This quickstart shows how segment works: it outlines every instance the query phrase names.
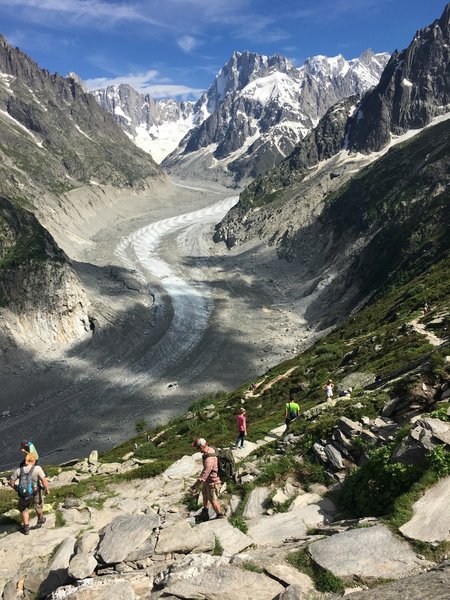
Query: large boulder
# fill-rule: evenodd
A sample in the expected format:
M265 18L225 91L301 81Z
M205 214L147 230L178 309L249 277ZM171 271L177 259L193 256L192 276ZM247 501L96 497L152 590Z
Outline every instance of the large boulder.
M448 561L444 565L425 573L418 575L403 578L389 584L375 587L376 588L364 591L358 591L350 595L351 600L397 600L401 599L410 600L444 600L449 598L450 582L450 564ZM279 600L299 600L294 596L281 596Z
M265 512L267 502L269 494L269 489L266 487L257 487L251 491L246 505L242 516L246 519L251 519L257 517L261 515Z
M425 467L427 463L426 457L428 452L432 450L439 445L443 444L450 448L450 423L445 422L438 419L430 418L423 418L417 422L409 434L395 449L392 456L391 461L406 464L413 464L421 467Z
M155 549L155 554L180 553L188 553L193 551L204 552L212 550L215 544L215 538L212 530L199 527L191 527L188 521L183 520L161 530L159 536Z
M172 595L178 598L194 598L198 600L241 600L246 597L251 597L252 600L272 600L285 589L282 585L270 578L262 574L227 565L223 565L206 570L200 573L196 572L192 578L180 579L176 581L169 581L164 590L164 596ZM246 595L249 591L251 596Z
M154 529L160 526L160 520L158 515L125 515L117 517L104 529L97 553L102 562L108 564L118 563L122 561L132 552L141 546L151 535Z
M424 562L419 560L408 544L397 539L385 525L377 525L372 527L356 529L340 533L314 543L309 546L309 552L316 563L339 577L346 578L373 578L396 579L425 566Z
M199 529L211 532L219 541L224 551L230 554L237 554L252 544L253 542L252 538L233 526L225 519L214 520L199 525Z
M427 542L431 542L450 541L450 475L440 481L434 486L427 490L425 494L413 505L413 518L399 529L406 537Z

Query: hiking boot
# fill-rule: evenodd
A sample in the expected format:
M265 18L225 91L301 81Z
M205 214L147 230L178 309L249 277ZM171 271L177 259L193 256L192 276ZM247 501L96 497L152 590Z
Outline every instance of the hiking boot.
M216 515L216 519L221 519L226 518L226 515L222 513L220 513Z
M40 518L38 518L38 520L36 524L35 528L41 528L44 523L46 522L46 518L44 517Z
M208 510L202 510L200 513L195 516L195 520L196 524L209 521L209 514Z
M20 528L20 532L25 535L28 535L29 533L29 525L24 525Z

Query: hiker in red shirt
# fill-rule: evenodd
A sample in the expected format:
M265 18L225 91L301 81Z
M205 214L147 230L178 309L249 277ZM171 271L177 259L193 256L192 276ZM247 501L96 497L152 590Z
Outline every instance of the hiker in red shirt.
M236 416L236 420L238 435L234 446L244 448L244 438L247 433L246 420L246 411L244 408L240 408L239 414Z
M208 508L210 504L215 512L218 518L224 517L221 511L218 501L218 495L221 483L218 473L218 459L213 448L208 446L205 438L196 438L191 446L196 448L202 453L203 465L203 469L197 481L192 485L190 489L192 493L196 493L198 487L202 484L203 508L199 520L204 521L209 520L209 515Z

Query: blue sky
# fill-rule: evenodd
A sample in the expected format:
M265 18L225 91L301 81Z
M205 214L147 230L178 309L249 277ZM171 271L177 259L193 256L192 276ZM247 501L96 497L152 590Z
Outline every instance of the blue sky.
M334 56L340 53L350 60L369 47L377 52L401 49L408 45L416 30L429 24L441 15L447 2L440 0L0 0L0 31L10 43L28 53L42 68L65 75L72 70L86 81L90 89L118 82L127 82L137 89L157 97L174 97L195 98L209 86L217 72L228 60L233 52L248 50L268 55L278 52L300 66L307 57L318 54Z

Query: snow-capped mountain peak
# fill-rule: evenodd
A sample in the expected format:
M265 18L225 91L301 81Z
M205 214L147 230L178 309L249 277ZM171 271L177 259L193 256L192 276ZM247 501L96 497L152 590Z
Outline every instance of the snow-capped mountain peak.
M95 92L97 99L104 108L113 114L126 132L143 149L149 151L157 162L164 158L164 166L174 172L188 169L191 174L206 175L236 182L255 175L276 164L290 153L298 142L311 130L330 107L341 99L356 94L360 95L377 84L382 71L389 58L387 53L377 54L368 49L356 59L347 60L340 54L334 57L318 56L311 57L298 69L286 58L278 54L267 56L248 51L234 52L226 64L219 71L208 89L195 104L178 102L174 100L155 100L148 96L144 96L126 85L114 86Z

